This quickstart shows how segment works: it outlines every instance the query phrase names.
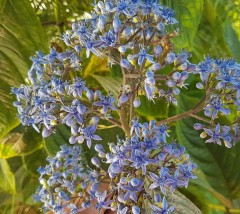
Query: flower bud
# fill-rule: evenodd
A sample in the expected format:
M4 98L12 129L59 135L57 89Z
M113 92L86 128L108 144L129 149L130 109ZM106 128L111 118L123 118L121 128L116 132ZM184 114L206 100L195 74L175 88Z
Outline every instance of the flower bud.
M172 53L168 53L165 59L165 61L169 64L173 63L175 59L175 53L171 52Z
M140 98L138 97L136 97L133 102L133 106L136 108L138 108L141 104Z
M79 52L83 49L82 48L80 45L76 45L75 48L76 52L80 53Z
M121 26L121 22L119 18L117 17L115 17L113 21L113 27L115 32L118 33L120 30Z
M177 88L173 88L173 94L177 95L180 94L180 90Z
M112 4L110 2L106 2L105 8L107 12L108 11L109 12L112 8Z
M176 86L176 82L174 80L170 79L171 80L167 80L166 85L172 88L172 87Z
M99 187L100 183L94 183L91 187L92 192L93 191L97 191Z
M180 70L185 70L189 67L188 66L186 62L182 64L177 68Z
M149 68L154 71L160 70L161 66L159 63L155 63Z
M201 89L205 88L204 87L202 83L197 83L196 86L196 88Z
M195 130L200 130L204 128L204 126L203 125L199 123L195 123L194 126L193 126Z
M164 31L165 27L165 25L161 22L159 22L156 27L159 31Z
M128 27L124 29L123 33L123 37L128 38L131 34L131 28Z
M95 150L98 152L100 152L104 151L104 149L102 145L100 144L96 144L95 146Z
M141 210L138 206L133 206L132 209L132 213L135 214L140 214Z
M100 9L104 9L104 7L105 7L103 2L101 1L99 1L98 4L97 4Z
M162 201L161 195L159 193L155 193L154 196L154 200L157 204L158 203Z
M162 47L158 45L154 48L154 53L157 57L158 56L162 53Z
M73 23L72 26L72 30L75 31L78 29L78 24L77 23Z
M106 17L104 16L100 16L98 20L98 22L97 26L99 30L103 31L105 27L106 23Z
M206 132L202 132L200 135L201 138L206 138L207 137L207 133Z
M121 104L126 103L129 99L129 95L127 94L122 94L119 98L118 100L120 105Z
M100 166L100 163L98 158L94 157L92 158L91 159L92 164L98 167Z
M131 63L127 60L126 59L122 59L120 63L120 66L127 69L131 69L132 67Z
M127 177L124 177L120 178L120 183L123 184L127 184L128 182L128 178Z
M125 53L126 51L126 46L120 46L118 49L120 53Z
M133 178L133 180L132 178L130 182L132 186L137 186L141 184L141 180L140 180L137 178Z
M196 70L197 68L197 66L193 64L190 65L189 64L186 70L189 72L192 72Z

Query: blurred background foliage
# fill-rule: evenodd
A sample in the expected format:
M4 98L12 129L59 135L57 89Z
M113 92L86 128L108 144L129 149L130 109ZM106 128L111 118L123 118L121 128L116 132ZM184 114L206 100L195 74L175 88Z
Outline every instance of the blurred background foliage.
M21 126L16 116L17 112L12 103L15 99L10 93L10 87L18 86L26 81L27 72L31 65L29 58L39 49L46 54L50 47L55 47L59 52L65 48L61 40L61 34L71 27L71 23L87 16L91 8L92 0L0 0L0 209L0 213L21 213L32 214L39 213L38 207L33 202L31 197L38 185L37 167L45 164L46 155L54 155L62 144L68 143L69 130L64 127L59 127L54 135L45 140L31 128ZM197 174L199 178L191 183L188 189L179 189L182 193L201 209L204 214L240 213L240 144L231 149L214 145L206 145L192 128L193 120L188 118L174 124L171 135L176 138L186 147L187 151L198 165ZM185 49L192 52L192 61L197 62L203 59L208 54L214 57L233 57L240 60L240 0L160 0L160 2L174 9L176 16L180 23L179 27L180 35L173 40L176 50ZM121 83L121 76L117 66L108 69L106 62L93 56L89 59L84 60L82 75L94 89L99 88L117 94ZM189 109L193 103L197 103L201 96L200 92L196 92L192 84L187 92L183 92L183 96L178 101L180 106L165 108L159 106L163 104L160 100L154 105L143 100L141 107L137 111L143 119L161 119ZM122 132L117 127L111 128L107 123L99 131L105 143L114 141L117 135L122 136ZM226 122L226 118L219 118L223 120Z

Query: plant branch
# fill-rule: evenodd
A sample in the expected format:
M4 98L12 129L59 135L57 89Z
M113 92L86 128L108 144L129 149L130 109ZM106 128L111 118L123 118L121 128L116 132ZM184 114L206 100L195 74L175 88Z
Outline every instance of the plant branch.
M205 102L205 95L201 100L196 106L196 107L190 110L179 114L157 122L157 126L158 125L174 122L184 118L190 117L194 115L203 110L203 106Z

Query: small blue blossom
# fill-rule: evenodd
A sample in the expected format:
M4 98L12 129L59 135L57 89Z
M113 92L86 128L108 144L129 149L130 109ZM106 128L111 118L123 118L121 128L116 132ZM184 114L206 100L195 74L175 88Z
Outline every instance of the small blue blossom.
M159 207L151 204L150 206L153 211L152 214L164 214L171 213L173 212L175 207L173 206L172 205L169 209L168 206L168 204L166 199L164 196L162 203L162 208Z
M104 115L106 115L106 114L109 109L116 110L118 109L114 106L114 102L115 100L112 96L106 97L108 96L101 95L100 97L100 101L94 102L93 105L100 107L102 107L102 110L101 110Z
M80 130L82 134L82 135L79 136L75 138L75 141L78 141L78 143L83 143L84 139L85 141L86 139L87 145L90 149L91 145L92 139L97 141L102 140L99 136L94 134L97 128L97 126L96 125L92 125L82 129L82 127Z
M226 108L223 108L224 104L225 105L222 101L222 99L216 96L212 96L212 97L206 107L204 107L204 114L207 116L213 118L211 119L215 119L217 116L219 112L219 111L223 113L224 114L230 114L230 109Z

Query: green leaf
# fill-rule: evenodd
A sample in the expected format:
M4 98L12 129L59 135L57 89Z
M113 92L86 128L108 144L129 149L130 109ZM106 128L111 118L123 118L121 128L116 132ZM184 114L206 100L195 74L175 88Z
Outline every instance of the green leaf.
M22 83L24 83L24 79L30 66L30 62L29 57L35 53L38 49L45 51L46 49L46 43L47 39L38 19L28 0L15 1L7 0L0 0L0 83L1 81L0 90L0 104L1 108L0 115L0 138L7 134L8 132L19 124L18 120L16 118L16 108L12 104L15 100L14 96L10 95L10 88L14 86L18 86Z
M2 191L13 194L16 192L15 185L15 180L14 175L9 166L7 160L3 159L0 158L0 187L0 191Z
M198 121L192 118L188 118L176 122L176 129L177 135L179 142L185 146L188 152L193 160L198 166L198 167L204 174L206 182L210 185L209 191L213 192L216 198L218 198L225 206L230 208L232 206L230 200L234 198L239 197L240 193L240 171L235 169L239 168L240 158L239 154L240 150L240 145L238 144L230 149L216 145L212 144L206 144L203 139L198 136L201 134L193 129L193 124ZM198 103L199 99L199 95L194 91L190 92L189 90L188 95L182 93L178 101L177 113L179 113L191 109L194 105ZM204 186L207 188L207 185Z
M180 0L176 1L171 2L173 3L172 7L176 15L175 15L178 21L179 21L179 25L181 32L180 36L179 36L173 40L174 45L178 48L187 48L188 50L192 50L192 46L193 40L196 34L201 18L203 10L203 0L197 0L191 1Z
M155 102L154 103L150 101L144 96L140 96L141 103L140 107L134 109L140 115L144 116L148 119L150 120L153 119L157 119L166 118L168 114L169 107L166 102L165 102L162 100L155 100Z
M54 133L50 136L46 138L45 138L44 142L45 148L49 155L53 156L60 150L60 146L64 144L69 144L69 139L71 134L69 129L70 128L64 125L60 125L56 128L56 132Z
M120 91L122 83L122 78L118 77L104 76L96 75L92 75L92 77L94 77L102 86L106 92L111 92L115 98L116 97L117 97Z
M0 140L0 158L9 158L17 156L24 155L31 153L38 149L42 144L43 141L41 135L35 131L32 127L24 127L20 125L12 130L5 136Z
M84 58L85 62L82 66L87 68L83 69L83 76L86 77L95 73L108 72L110 72L109 71L106 59L103 59L92 54L90 58Z
M224 22L224 36L227 44L231 52L234 57L240 59L240 41L235 31L232 26L232 24L229 20L226 20L225 24Z
M166 196L168 204L172 205L170 206L175 206L174 213L179 214L187 214L185 213L192 214L199 214L203 213L198 209L199 208L195 205L187 198L181 193L179 191L175 190L173 193L169 192L168 192Z

